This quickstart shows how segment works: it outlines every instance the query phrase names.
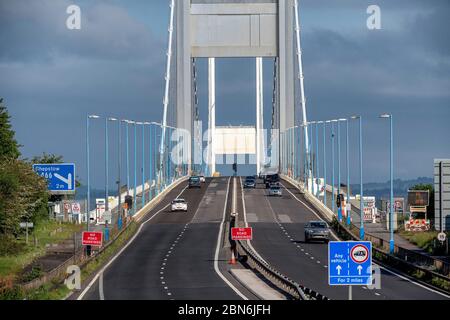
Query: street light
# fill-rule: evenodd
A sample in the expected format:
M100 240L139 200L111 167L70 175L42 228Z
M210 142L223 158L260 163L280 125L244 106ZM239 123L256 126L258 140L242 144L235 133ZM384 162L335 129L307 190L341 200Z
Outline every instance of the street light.
M389 222L390 228L390 253L393 254L394 252L395 242L394 238L393 225L393 221L394 199L394 192L393 188L394 172L394 159L393 126L393 115L391 114L382 114L379 118L385 119L389 119L390 121L390 185L391 183L390 190L390 224Z
M149 122L143 122L141 123L140 123L142 127L142 208L144 208L145 204L145 198L146 200L145 193L145 125Z
M332 208L333 214L335 211L335 129L334 124L339 121L337 120L331 120L332 124L331 123L332 131L331 139L332 141Z
M89 135L89 120L92 119L99 119L100 117L96 115L88 115L86 119L86 142L87 170L87 210L86 216L87 224L87 231L89 231L90 215L90 156Z
M129 120L122 120L122 122L126 123L126 163L127 181L127 196L129 196L130 182L130 173L129 154L129 124L131 124L133 122Z
M331 123L331 121L324 121L323 124L323 155L324 179L324 204L327 208L327 182L327 161L326 154L327 156L326 147L326 128L327 124Z
M105 200L106 198L105 206L105 210L109 212L109 141L108 126L108 122L118 121L117 120L116 118L105 118Z
M363 159L362 132L362 116L352 116L351 119L355 120L359 120L359 154L360 178L360 240L364 240L365 233L364 226L364 207L363 194L364 196L363 187L363 171L362 167L363 163Z
M340 122L346 122L346 160L347 180L347 190L346 205L349 206L350 202L350 180L349 153L349 123L348 119L339 119ZM347 220L346 222L349 227L351 223L351 210L347 210L347 208L345 208L345 212L347 213ZM342 214L342 205L341 207L341 216Z
M140 123L140 122L133 121L134 131L134 198L133 215L136 214L137 204L137 125L141 124Z

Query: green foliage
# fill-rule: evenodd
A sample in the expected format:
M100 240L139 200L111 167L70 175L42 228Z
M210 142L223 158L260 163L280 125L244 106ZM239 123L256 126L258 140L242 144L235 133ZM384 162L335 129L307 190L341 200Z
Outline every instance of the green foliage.
M31 163L32 164L52 164L63 163L63 156L52 154L48 154L44 152L41 156L36 156L32 158Z
M14 255L24 250L25 244L17 241L15 241L14 237L6 235L0 235L0 257L11 255ZM1 261L0 263L0 271L1 269Z
M24 221L35 222L41 218L47 216L47 201L48 197L47 190L47 184L45 180L34 173L30 165L22 161L15 159L4 159L0 164L0 235L18 235L21 231L19 228L19 223Z
M21 281L25 283L39 278L44 274L41 266L37 265L35 266L33 266L31 270L22 276L22 277Z
M20 156L19 146L17 142L14 138L15 134L10 123L10 117L8 112L6 108L3 104L3 100L4 99L0 98L0 161L5 158L9 158L16 159Z

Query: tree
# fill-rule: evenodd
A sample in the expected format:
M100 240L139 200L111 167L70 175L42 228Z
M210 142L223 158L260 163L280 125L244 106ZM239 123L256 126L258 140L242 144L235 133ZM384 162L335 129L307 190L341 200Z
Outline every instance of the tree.
M48 197L46 180L35 174L29 164L23 161L16 159L6 159L0 163L0 235L16 235L20 232L19 223L24 221L36 223L40 218L47 218L47 205Z
M427 209L427 214L428 218L432 221L434 221L435 209L435 195L434 186L431 184L418 184L414 186L409 190L425 191L428 190L430 195L429 200L429 205Z
M0 161L9 158L14 159L18 159L20 156L19 146L20 147L15 139L15 133L12 128L10 121L10 117L6 107L3 104L3 100L4 99L0 98Z
M63 163L63 156L52 154L48 154L44 152L41 156L36 156L32 158L31 163L32 164L54 164Z

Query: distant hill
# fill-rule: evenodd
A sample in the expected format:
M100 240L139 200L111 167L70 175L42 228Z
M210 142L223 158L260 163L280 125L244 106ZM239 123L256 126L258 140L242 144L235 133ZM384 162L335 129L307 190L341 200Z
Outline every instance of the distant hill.
M420 177L413 180L402 180L400 179L394 180L394 196L407 198L407 193L410 188L418 184L434 184L434 180L431 178L424 177ZM383 183L364 183L364 194L367 196L375 196L378 200L382 198L387 200L390 196L390 181ZM359 184L353 184L352 186L353 194L360 194L360 188Z

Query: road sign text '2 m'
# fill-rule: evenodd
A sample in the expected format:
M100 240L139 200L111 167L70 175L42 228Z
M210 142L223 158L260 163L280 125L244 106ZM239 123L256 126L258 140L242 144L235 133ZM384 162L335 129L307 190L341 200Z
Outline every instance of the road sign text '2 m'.
M253 238L253 232L252 228L232 228L232 240L237 241L252 240Z

